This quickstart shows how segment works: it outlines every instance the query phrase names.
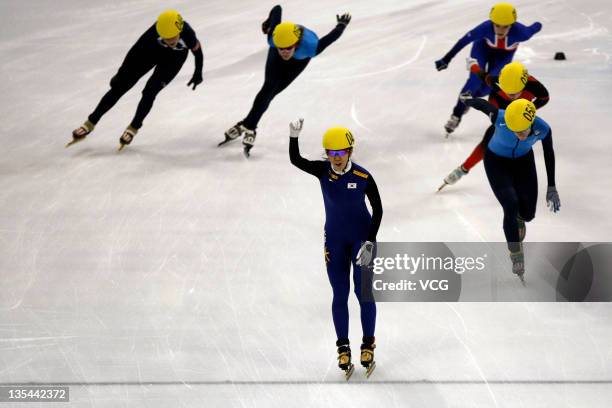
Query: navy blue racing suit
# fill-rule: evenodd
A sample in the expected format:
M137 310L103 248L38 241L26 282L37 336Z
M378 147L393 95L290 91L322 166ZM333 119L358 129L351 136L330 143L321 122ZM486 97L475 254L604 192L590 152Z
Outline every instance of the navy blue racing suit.
M375 242L383 211L377 186L371 174L366 169L350 161L342 175L334 172L329 161L310 161L300 156L298 138L291 138L289 151L292 164L304 171L318 178L321 186L326 214L324 253L328 277L333 290L332 315L338 340L348 340L349 323L348 300L350 289L350 269L353 264L353 274L354 290L360 305L361 313L361 321L364 337L374 337L376 316L376 306L374 301L365 301L363 290L372 290L371 283L362 280L361 268L356 263L356 255L364 241ZM372 207L372 216L368 211L365 201L367 195ZM366 299L374 299L371 295Z

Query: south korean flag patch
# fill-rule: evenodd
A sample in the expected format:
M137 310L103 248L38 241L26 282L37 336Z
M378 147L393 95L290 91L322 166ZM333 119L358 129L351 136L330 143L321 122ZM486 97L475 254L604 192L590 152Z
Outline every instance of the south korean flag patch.
M347 183L347 189L356 189L357 187L357 183Z

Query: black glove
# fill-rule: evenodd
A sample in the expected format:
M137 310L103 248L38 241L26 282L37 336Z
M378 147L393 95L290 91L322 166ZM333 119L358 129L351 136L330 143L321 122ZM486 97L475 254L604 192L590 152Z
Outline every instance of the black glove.
M262 23L261 27L263 34L268 34L270 30L270 23L269 18Z
M193 85L192 90L195 90L197 86L203 82L202 74L201 72L198 72L194 73L191 79L188 83L187 86Z
M345 13L340 16L341 15L336 15L337 20L337 24L341 24L345 26L346 26L350 23L351 17L352 16L348 13Z
M447 68L448 66L449 61L445 60L447 59L442 58L442 59L435 61L436 70L441 71Z

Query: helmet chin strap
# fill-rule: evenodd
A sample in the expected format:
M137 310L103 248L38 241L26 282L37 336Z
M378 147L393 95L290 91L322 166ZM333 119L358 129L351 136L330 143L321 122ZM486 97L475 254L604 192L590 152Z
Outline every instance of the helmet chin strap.
M346 173L350 170L352 166L352 162L351 159L349 159L346 166L345 167L342 171L339 171L335 170L334 166L332 164L332 170L335 174L342 175Z

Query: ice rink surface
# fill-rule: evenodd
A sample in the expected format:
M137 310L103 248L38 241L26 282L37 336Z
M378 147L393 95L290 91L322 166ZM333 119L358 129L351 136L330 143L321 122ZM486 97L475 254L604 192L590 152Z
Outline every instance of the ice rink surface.
M318 181L288 163L288 122L304 116L301 153L313 159L321 157L321 136L326 128L339 124L352 128L357 140L354 160L369 169L377 180L385 211L378 239L382 241L502 241L501 212L480 165L458 184L434 194L445 175L463 161L483 135L488 119L478 112L469 112L456 133L446 140L442 127L466 78L466 47L443 73L433 67L462 34L486 19L493 1L293 1L282 3L285 17L324 35L335 26L335 14L350 10L354 17L343 36L312 62L296 82L274 100L261 123L250 161L243 157L239 143L217 149L224 130L245 116L262 82L267 43L259 28L274 3L255 1L150 1L4 0L0 2L0 139L3 154L0 163L0 384L37 383L69 384L73 407L576 407L603 408L612 405L612 308L610 304L526 303L386 303L378 305L377 370L367 382L360 367L347 385L336 365L335 337L330 315L331 293L322 256L324 211ZM516 56L551 91L551 101L539 114L553 126L561 213L551 214L545 208L545 173L540 145L535 147L540 183L539 209L526 238L531 241L612 241L612 219L610 215L612 50L612 4L606 0L515 1L522 23L543 22L544 30L519 48ZM87 141L65 150L72 129L81 124L103 95L129 47L167 7L176 7L196 30L205 54L204 82L195 92L186 86L194 67L191 55L177 78L163 91L133 144L117 155L118 138L132 118L144 79L103 118ZM355 296L351 296L351 341L356 348L361 337ZM556 51L565 51L568 61L553 61ZM510 275L507 285L519 283Z

